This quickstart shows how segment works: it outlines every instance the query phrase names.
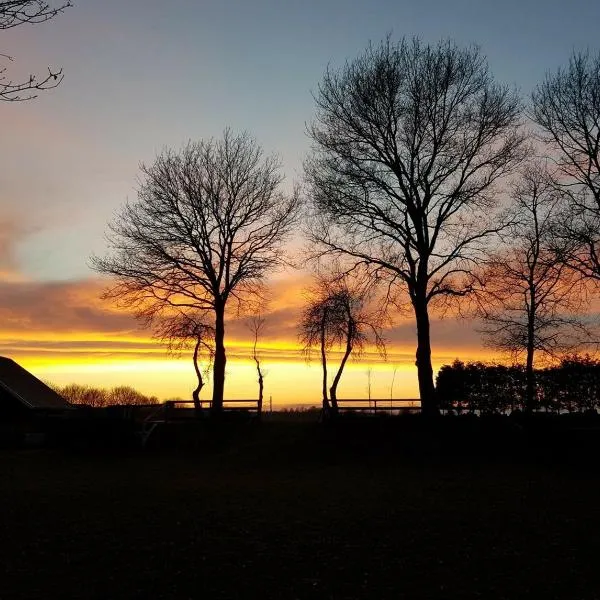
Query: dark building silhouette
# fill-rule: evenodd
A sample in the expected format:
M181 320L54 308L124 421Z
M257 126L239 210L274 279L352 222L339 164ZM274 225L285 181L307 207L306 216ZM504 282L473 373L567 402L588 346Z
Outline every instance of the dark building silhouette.
M14 361L5 357L0 357L0 422L26 421L43 417L62 414L75 408L48 386Z

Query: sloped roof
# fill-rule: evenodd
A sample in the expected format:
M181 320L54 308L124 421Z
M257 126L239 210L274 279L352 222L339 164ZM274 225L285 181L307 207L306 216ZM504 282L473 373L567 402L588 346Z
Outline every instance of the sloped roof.
M66 400L44 383L11 359L4 357L0 357L0 393L5 392L19 401L27 407L32 409L55 410L64 410L74 408Z

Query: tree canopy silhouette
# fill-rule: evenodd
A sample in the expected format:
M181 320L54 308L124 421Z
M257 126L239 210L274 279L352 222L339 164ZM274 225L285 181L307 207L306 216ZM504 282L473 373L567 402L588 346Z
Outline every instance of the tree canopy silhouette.
M535 408L534 361L537 353L554 357L560 352L573 349L585 333L585 328L577 313L584 306L586 296L581 277L569 268L562 259L572 244L568 239L556 239L555 231L564 217L564 195L557 189L543 164L531 164L523 171L520 179L513 189L513 217L506 233L506 244L490 257L483 277L484 291L480 299L479 312L484 320L483 330L489 346L508 352L515 358L525 355L526 395L525 408L529 413Z
M345 256L395 287L398 283L407 294L415 316L417 332L416 362L423 412L436 413L430 339L430 303L445 297L456 297L469 293L469 273L485 249L486 239L501 227L494 217L497 181L517 167L524 154L524 137L520 128L520 103L515 93L495 83L478 48L460 48L450 41L428 46L416 39L395 44L388 38L377 46L369 46L363 54L338 71L328 70L316 93L317 116L309 131L315 151L305 166L315 214L309 234L317 256L330 255Z
M480 362L464 363L456 359L452 365L443 365L438 372L436 387L445 409L459 412L466 411L472 413L477 411L481 414L504 413L516 410L528 410L525 394L526 380L525 368L515 365L488 364ZM587 355L570 355L563 358L558 364L541 369L535 368L536 388L536 401L535 410L554 413L569 412L596 412L600 407L600 361Z
M107 258L93 257L92 262L95 269L114 278L115 282L104 297L116 299L149 323L182 312L204 315L214 334L213 388L212 411L222 412L226 362L225 339L225 310L232 299L239 307L258 297L265 275L284 262L284 243L296 220L300 205L298 192L287 194L281 191L280 163L276 157L266 157L254 139L245 133L237 135L226 129L222 138L189 143L179 152L165 150L151 166L143 165L137 200L127 203L110 226L109 241L112 252Z
M556 180L570 200L570 216L556 233L575 242L574 248L565 258L576 269L588 277L600 280L600 51L596 56L586 52L576 52L571 57L567 66L547 75L544 81L535 90L532 96L533 104L532 116L542 129L542 137L552 151L551 157L557 164Z
M0 0L0 30L5 30L27 24L37 24L50 20L73 4L70 0L54 7L42 0ZM0 101L20 101L33 99L37 96L37 92L53 88L59 85L63 78L62 69L53 70L48 66L48 74L43 76L31 75L25 81L15 81L8 76L8 67L4 66L0 68ZM12 56L0 53L0 57L12 62L14 60Z

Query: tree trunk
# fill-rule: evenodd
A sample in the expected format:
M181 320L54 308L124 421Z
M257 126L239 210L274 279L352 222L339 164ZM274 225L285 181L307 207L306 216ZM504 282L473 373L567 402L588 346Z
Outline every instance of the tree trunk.
M422 414L430 416L439 414L435 396L435 390L433 378L433 371L431 357L430 324L429 320L427 299L425 290L420 290L413 295L413 305L415 313L417 332L417 339L416 362L418 377Z
M327 383L327 370L326 347L326 329L327 309L324 309L321 324L321 356L323 375L322 385L323 403L323 409L328 416L330 412L330 406L328 398Z
M345 352L337 372L332 383L330 390L330 396L332 408L335 414L337 412L338 407L337 400L337 388L346 363L352 351L352 340L354 335L353 324L349 321L348 326L346 345Z
M531 414L533 411L535 403L535 391L534 368L535 336L535 314L529 314L526 364L526 385L525 410L526 414Z
M225 330L224 323L224 304L218 303L215 307L215 351L213 369L213 392L211 410L212 415L220 415L223 411L224 387L225 378L226 356L224 341Z
M202 340L198 338L195 345L193 355L193 362L198 381L198 385L197 386L192 393L196 415L199 416L201 411L201 404L199 396L204 384L201 372L198 365L198 360L199 348Z
M260 365L259 359L255 355L254 359L256 364L257 372L258 376L259 392L257 410L258 416L260 417L262 413L263 400L264 386L264 380Z

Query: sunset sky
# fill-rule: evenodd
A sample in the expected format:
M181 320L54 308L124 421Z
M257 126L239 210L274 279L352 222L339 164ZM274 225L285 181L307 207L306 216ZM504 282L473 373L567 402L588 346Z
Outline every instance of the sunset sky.
M75 6L48 23L0 32L0 53L15 56L10 66L13 79L26 79L30 72L42 74L48 65L65 69L63 84L28 103L0 103L0 355L12 357L38 376L59 384L74 382L106 386L126 384L160 397L188 397L195 383L189 355L174 359L131 316L98 298L106 283L88 268L90 254L105 254L104 233L108 222L125 199L135 197L140 162L149 162L165 147L179 148L186 140L220 136L226 126L250 132L267 151L280 154L288 187L302 178L302 162L310 147L305 130L315 111L312 96L328 64L335 68L360 53L371 40L377 42L390 32L394 38L417 35L427 43L450 37L462 45L479 43L496 78L527 95L546 73L566 63L573 49L599 50L600 3L587 0L505 0L409 1L277 0L75 0ZM267 375L265 392L275 403L319 403L320 375L318 363L307 366L298 349L296 327L309 275L301 271L278 273L271 282L272 300L261 350ZM339 396L365 397L370 365L373 397L389 397L393 379L395 397L418 396L414 355L414 323L402 316L388 333L388 362L371 355L349 365ZM447 319L431 324L435 368L451 360L490 357L472 323ZM248 328L240 318L229 324L226 398L252 397L256 390Z

